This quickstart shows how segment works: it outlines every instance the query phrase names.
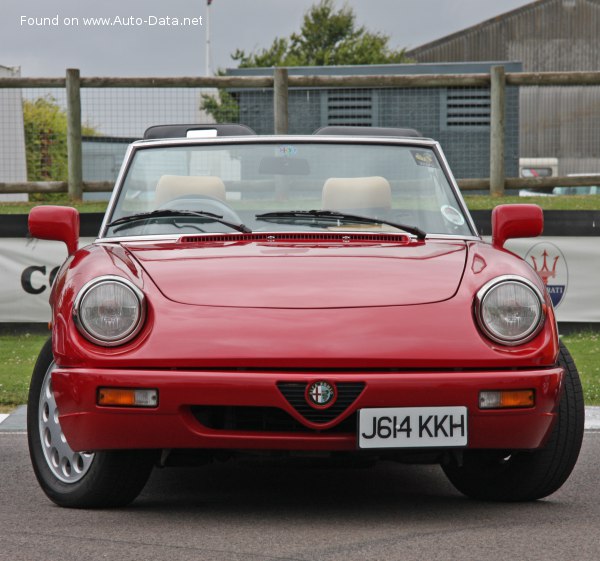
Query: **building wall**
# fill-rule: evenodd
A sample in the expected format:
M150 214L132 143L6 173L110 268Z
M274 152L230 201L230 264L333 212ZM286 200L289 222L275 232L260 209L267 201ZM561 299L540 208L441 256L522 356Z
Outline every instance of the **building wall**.
M407 52L408 56L421 63L496 60L517 60L523 62L523 70L527 72L550 71L600 70L600 0L539 0L472 27L429 43Z
M559 176L571 173L600 173L600 87L577 86L565 87L521 87L521 157L557 157L559 161Z
M371 88L347 89L310 88L306 89L289 89L289 134L312 134L317 128L328 125L374 126L412 128L420 131L423 135L440 141L455 176L459 178L474 178L489 177L490 139L490 88ZM432 74L452 74L489 73L491 66L498 63L485 62L474 64L425 64L330 67L310 67L288 68L290 75L313 74L317 75ZM260 134L273 134L273 95L271 90L254 90L240 89L232 91L239 103L240 121ZM509 87L507 91L507 115L505 123L505 165L507 176L518 176L519 142L519 94L517 88ZM273 69L229 69L228 74L236 76L270 74ZM520 71L522 67L519 63L505 62L507 71Z
M421 63L490 60L521 60L525 72L564 71L600 71L600 0L539 0L475 26L414 49L406 54ZM559 176L571 173L600 173L600 87L522 87L520 93L520 157L548 158L554 157L559 159Z

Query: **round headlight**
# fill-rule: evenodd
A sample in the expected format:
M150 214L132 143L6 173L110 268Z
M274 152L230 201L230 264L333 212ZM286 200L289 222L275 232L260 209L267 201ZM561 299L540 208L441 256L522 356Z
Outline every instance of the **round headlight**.
M143 293L129 281L120 277L107 276L95 279L84 286L79 293L75 301L73 313L76 325L84 337L97 344L105 346L114 346L126 343L136 336L142 326L145 315L145 301Z
M481 328L491 340L506 345L520 345L530 340L540 331L544 318L543 297L538 288L525 278L505 276L493 280L480 289L476 296L475 303L476 317Z

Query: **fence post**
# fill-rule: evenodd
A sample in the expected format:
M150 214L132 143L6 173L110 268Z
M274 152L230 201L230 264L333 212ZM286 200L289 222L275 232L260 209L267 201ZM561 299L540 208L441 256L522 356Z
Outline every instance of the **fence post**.
M505 70L503 66L493 66L491 69L491 81L490 85L491 109L490 143L490 192L491 196L499 197L504 195L505 185L505 167L504 163L505 145L505 93L506 85Z
M288 134L288 72L287 68L276 67L274 70L274 131L275 134Z
M67 118L67 143L68 165L68 195L71 200L81 200L83 191L82 182L82 141L81 118L80 77L79 69L67 69L66 74Z

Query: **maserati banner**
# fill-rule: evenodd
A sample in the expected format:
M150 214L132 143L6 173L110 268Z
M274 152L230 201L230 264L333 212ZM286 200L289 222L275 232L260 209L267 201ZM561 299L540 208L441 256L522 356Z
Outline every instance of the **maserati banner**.
M523 258L536 270L543 280L554 304L558 321L569 322L600 322L600 245L598 237L539 237L541 238L510 240L505 247Z
M566 322L600 322L600 244L597 237L542 237L540 238L508 241L507 248L525 259L542 277L556 309L558 320ZM48 301L51 283L66 255L66 247L63 243L21 238L1 238L0 243L0 323L37 322L47 322L51 318ZM83 238L79 245L90 243L93 238Z

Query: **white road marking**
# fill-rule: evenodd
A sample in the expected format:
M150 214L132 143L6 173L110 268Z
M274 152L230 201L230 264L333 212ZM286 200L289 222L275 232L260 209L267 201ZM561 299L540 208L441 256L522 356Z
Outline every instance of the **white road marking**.
M0 414L0 423L2 423L9 415L7 414Z
M600 429L600 407L596 406L591 407L586 407L585 414L585 428L588 430L596 430Z

